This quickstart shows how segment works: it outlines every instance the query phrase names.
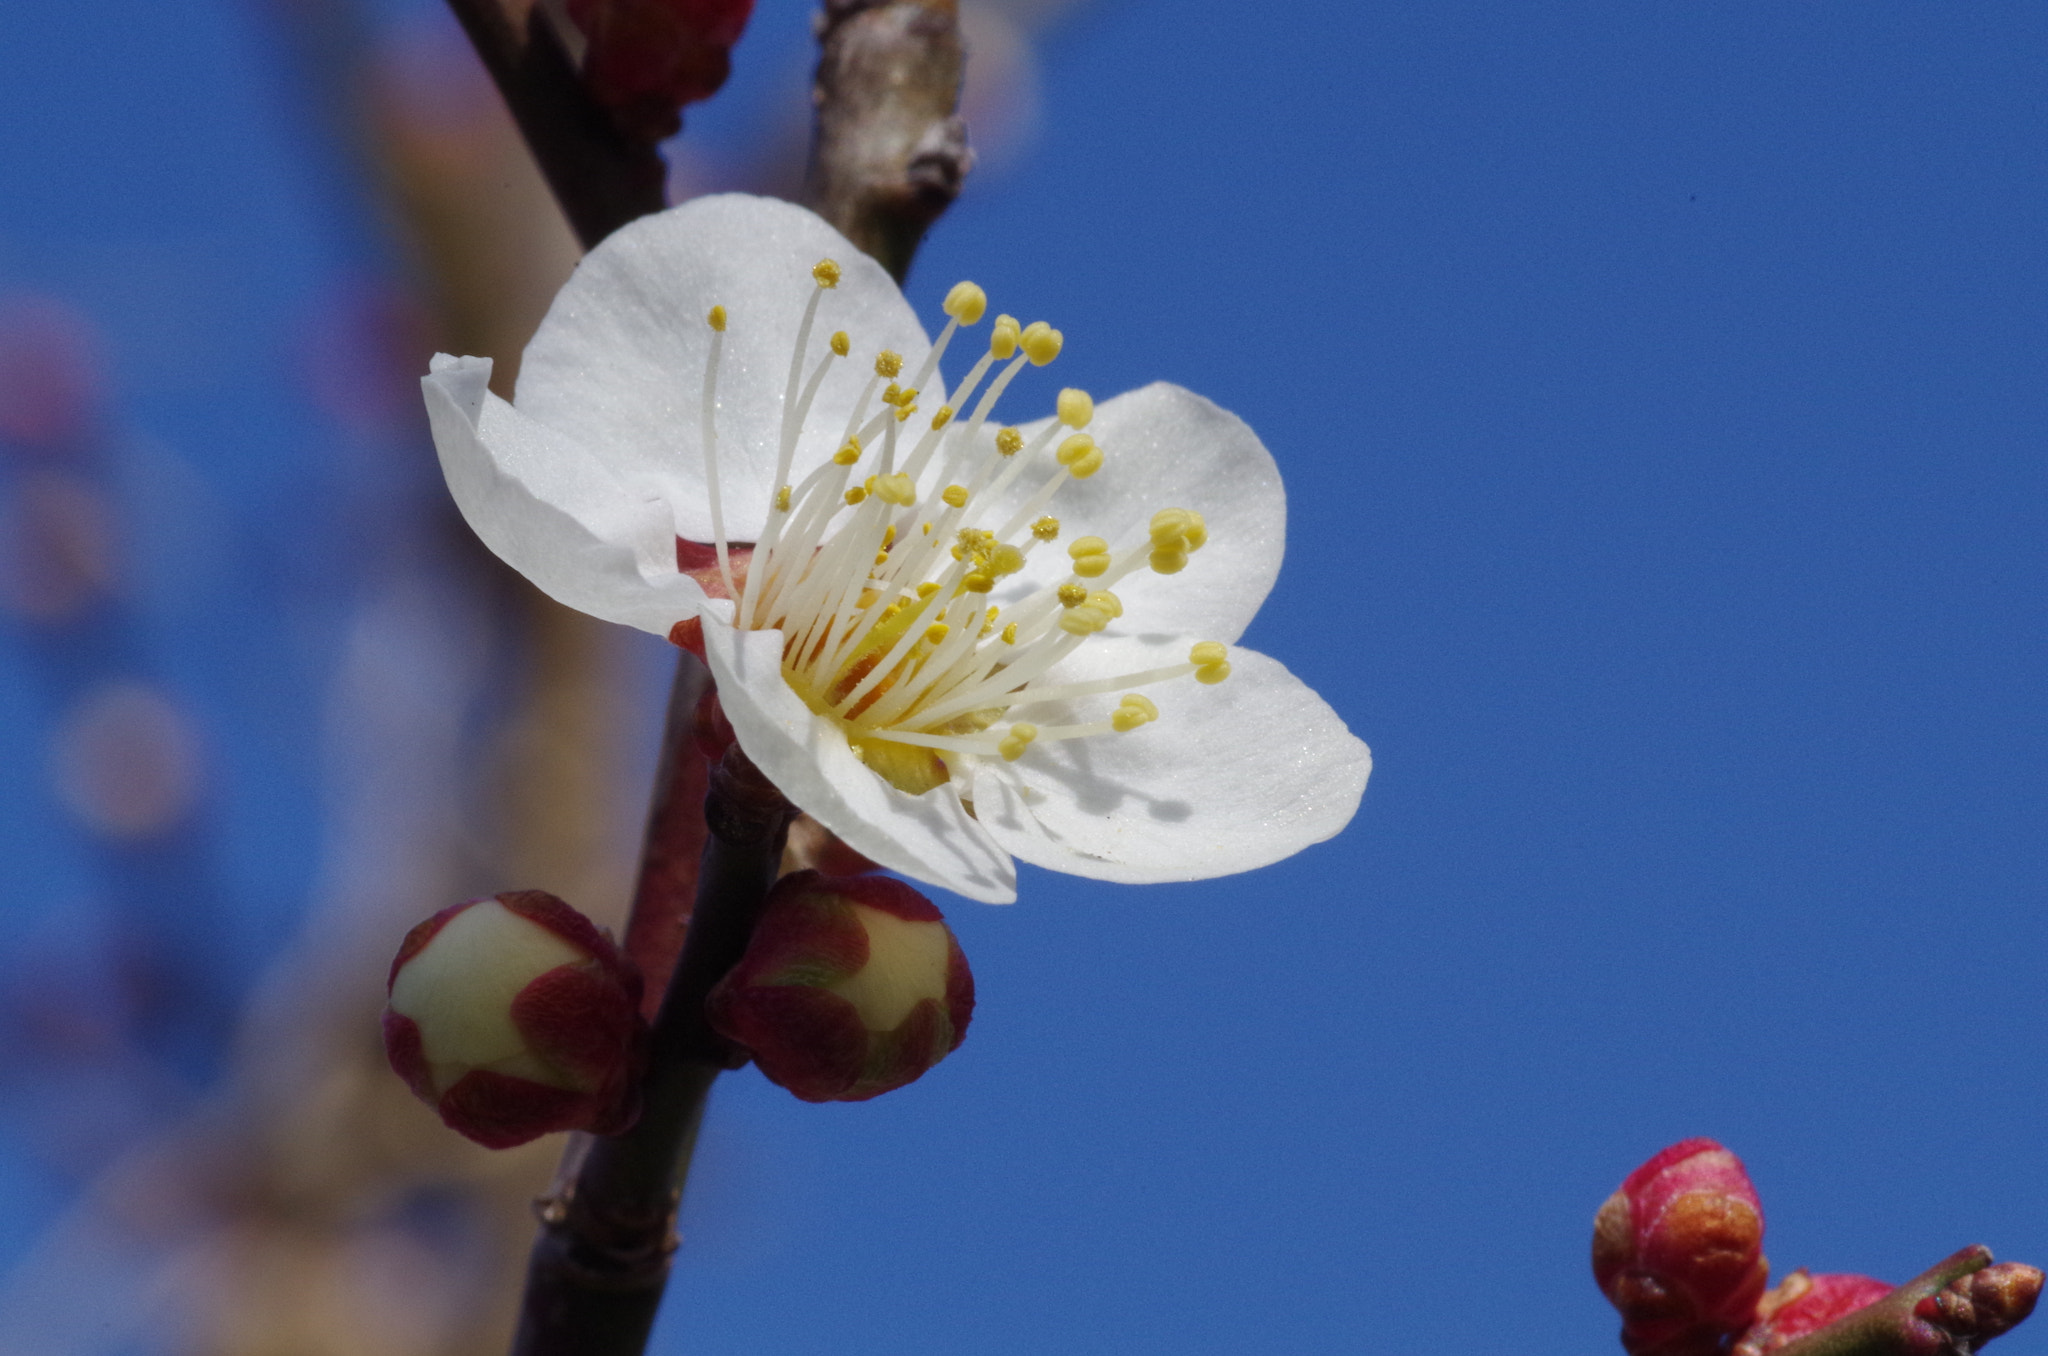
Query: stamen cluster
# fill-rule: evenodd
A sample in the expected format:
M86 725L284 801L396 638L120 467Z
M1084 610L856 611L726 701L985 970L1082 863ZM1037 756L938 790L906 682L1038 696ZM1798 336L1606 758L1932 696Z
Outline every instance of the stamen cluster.
M1034 744L1137 730L1158 717L1158 705L1139 692L1126 692L1105 719L1044 727L1014 718L1020 710L1190 677L1211 685L1229 676L1227 650L1214 641L1193 645L1186 662L1083 683L1047 681L1061 661L1124 614L1114 586L1137 569L1176 575L1208 539L1202 514L1173 506L1154 513L1145 538L1119 546L1094 535L1070 541L1066 576L999 607L987 597L1061 536L1060 520L1046 512L1064 485L1100 473L1107 455L1088 432L1095 404L1082 390L1061 391L1056 419L1030 440L1011 426L981 438L996 403L1025 366L1045 366L1060 354L1064 337L1047 324L996 316L987 349L954 394L915 429L910 425L955 333L980 321L988 303L980 286L960 282L944 300L949 323L917 371L904 380L902 356L884 349L845 419L834 456L791 484L794 455L828 371L853 351L849 335L835 331L814 355L813 336L821 299L838 284L842 271L830 259L818 262L789 367L770 513L743 579L734 573L718 491L716 391L728 313L715 306L707 318L713 332L703 389L703 439L718 567L739 628L783 633L783 677L812 710L833 720L871 770L915 795L949 781L948 758L974 754L1017 760ZM1023 477L1039 484L1000 520L994 516Z

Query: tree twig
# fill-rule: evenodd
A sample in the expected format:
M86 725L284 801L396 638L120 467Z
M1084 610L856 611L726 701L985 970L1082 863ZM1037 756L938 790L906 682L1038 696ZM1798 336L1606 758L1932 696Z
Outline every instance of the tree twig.
M964 61L955 0L827 0L817 21L821 53L814 86L815 125L804 200L901 281L928 227L954 201L973 162L964 125L956 115Z
M743 954L767 890L776 876L792 808L734 744L713 777L703 810L708 834L691 925L654 1027L641 1118L627 1134L594 1140L570 1192L541 1203L542 1232L533 1251L514 1356L639 1356L660 1305L676 1240L674 1224L681 1189L711 1083L732 1062L730 1046L710 1028L704 1012L707 993ZM690 739L689 711L677 723L672 705L669 740Z
M508 15L501 0L448 0L507 104L548 183L586 251L626 222L665 207L665 166L652 144L622 135L606 111L587 94L572 59L539 4L528 10L522 30Z

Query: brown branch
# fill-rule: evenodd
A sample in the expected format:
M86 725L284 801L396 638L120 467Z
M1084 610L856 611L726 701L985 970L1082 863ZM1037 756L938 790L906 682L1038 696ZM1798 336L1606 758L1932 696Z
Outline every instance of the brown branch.
M496 84L560 205L586 250L629 221L665 207L665 166L652 144L622 135L607 112L588 95L573 61L539 4L528 10L522 30L507 13L502 0L448 0Z
M533 1251L514 1356L639 1356L654 1322L676 1245L675 1217L708 1091L719 1072L732 1065L730 1046L711 1029L704 1012L706 995L743 954L767 890L776 877L792 807L734 745L714 775L704 805L707 839L692 921L654 1028L640 1121L626 1134L593 1141L571 1192L541 1203L542 1232ZM676 719L678 703L672 706L668 741L689 741L694 702Z
M954 201L973 162L964 125L956 115L964 60L955 0L826 0L818 20L821 54L814 87L815 125L804 200L901 281L928 227Z

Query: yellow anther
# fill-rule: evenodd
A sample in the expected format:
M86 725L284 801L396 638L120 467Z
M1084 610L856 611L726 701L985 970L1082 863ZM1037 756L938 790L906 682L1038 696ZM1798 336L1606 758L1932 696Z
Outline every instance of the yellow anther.
M1210 685L1221 683L1228 678L1231 672L1231 666L1227 661L1202 666L1197 669L1194 675L1198 682Z
M996 448L1000 455L1007 457L1016 455L1023 448L1024 442L1022 432L1013 427L1006 427L998 432L996 439Z
M949 625L941 620L930 624L926 629L923 637L926 643L936 647L944 641L950 631Z
M928 521L920 525L920 532L928 535L932 529L932 524Z
M1023 568L1025 561L1023 553L1018 547L1007 543L996 545L988 557L988 567L998 577L1016 573Z
M1038 731L1035 725L1023 722L1017 722L1010 727L1005 736L998 744L998 753L1007 761L1015 761L1037 737Z
M727 311L722 305L715 305L710 310L707 316L707 321L711 329L721 333L725 331L727 326Z
M885 502L899 506L908 506L915 501L915 487L908 473L896 472L876 477L872 487L876 496Z
M1121 617L1124 610L1120 600L1113 593L1106 590L1098 590L1089 592L1085 606L1102 610L1111 618Z
M964 326L971 326L977 323L985 312L987 301L986 292L974 282L962 280L950 289L942 305L943 312Z
M931 426L934 431L944 428L951 420L955 413L952 407L943 404L934 414Z
M1003 643L1009 645L1013 645L1017 642L1018 628L1016 623L1010 623L1003 628L1000 638Z
M992 576L984 572L976 571L967 574L963 579L961 586L964 592L986 594L992 590L995 582Z
M1193 551L1201 548L1207 540L1206 524L1202 514L1188 509L1187 514L1189 521L1185 534L1187 549Z
M1168 548L1179 545L1185 537L1190 525L1190 515L1186 510L1175 508L1166 508L1155 513L1150 520L1150 536L1155 547Z
M812 276L819 286L830 289L837 286L841 278L841 267L834 261L828 258L816 264L812 270Z
M1056 451L1056 460L1061 466L1070 467L1097 447L1092 437L1084 433L1076 433L1069 436L1060 443Z
M1057 538L1061 526L1059 520L1051 516L1038 518L1031 526L1032 536L1041 541L1051 541Z
M1189 653L1189 662L1204 666L1225 662L1228 651L1224 643L1211 641L1198 643L1192 647Z
M988 608L985 619L987 624L992 625L998 618L1001 609L995 605Z
M893 382L880 394L880 399L885 405L896 406L902 402L904 394L900 386ZM878 360L878 369L880 365Z
M1077 584L1068 584L1058 587L1057 596L1063 607L1071 609L1081 606L1088 600L1089 592L1084 586Z
M830 349L836 356L843 357L847 356L850 351L850 338L844 330L835 332L830 338Z
M1104 629L1112 618L1105 612L1091 605L1086 604L1068 609L1060 615L1060 628L1069 634L1083 636L1096 633Z
M1006 314L998 316L994 322L990 338L990 352L997 360L1006 360L1014 357L1020 342L1021 331L1015 318Z
M893 546L897 535L896 527L892 524L886 528L882 541L882 550L887 551Z
M1107 572L1111 565L1112 559L1108 543L1102 537L1088 536L1075 541L1068 547L1074 573L1083 578L1096 578Z
M1104 462L1104 455L1100 447L1095 447L1066 468L1073 478L1079 480L1086 480L1100 470Z
M1092 420L1094 404L1089 394L1076 388L1065 388L1058 394L1056 408L1060 422L1075 429L1085 428Z
M779 511L787 512L790 508L792 495L792 486L784 485L777 490L774 500L774 506Z
M903 360L901 355L893 351L884 349L878 354L875 361L875 373L884 378L893 379L901 373Z
M1140 694L1132 693L1123 697L1117 710L1111 714L1111 724L1117 732L1129 732L1158 718L1158 708L1151 700Z
M879 567L887 564L889 557L888 551L878 551L874 559L874 564Z
M940 494L941 500L949 506L955 508L962 508L967 504L969 497L969 492L965 486L957 484L948 485Z
M837 464L843 466L851 466L858 461L862 453L862 449L857 439L850 440L834 454L833 461Z
M854 486L844 491L844 500L850 506L856 506L863 502L868 496L867 490L860 486Z
M1188 560L1188 552L1178 547L1153 548L1149 556L1148 563L1153 571L1165 575L1176 574L1186 567Z
M1020 343L1032 365L1042 367L1057 358L1063 345L1063 334L1040 320L1028 326L1020 334Z
M917 406L913 403L907 403L898 408L896 418L899 423L907 421L917 410Z
M926 581L918 585L916 590L917 596L921 599L927 599L939 591L940 586L936 582Z

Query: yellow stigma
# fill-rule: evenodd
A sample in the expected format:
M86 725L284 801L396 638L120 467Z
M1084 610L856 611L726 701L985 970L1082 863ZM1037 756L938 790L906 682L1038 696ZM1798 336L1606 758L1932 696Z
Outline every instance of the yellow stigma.
M1075 429L1085 428L1093 418L1094 402L1087 392L1074 388L1065 388L1058 394L1056 408L1060 422Z
M792 492L792 486L784 485L777 490L774 501L774 506L778 511L787 512L790 508Z
M829 289L837 286L841 278L841 267L834 261L828 258L822 260L815 265L811 272L814 279L820 287Z
M1066 584L1057 588L1057 597L1063 607L1070 609L1078 607L1087 601L1089 591L1081 584Z
M996 437L996 450L1005 457L1015 456L1022 448L1024 443L1022 432L1013 427L1007 427L1000 430Z
M942 429L950 422L955 413L952 407L943 404L935 413L932 420L931 427L934 431Z
M1103 463L1103 454L1090 435L1083 433L1076 433L1063 440L1057 449L1056 460L1076 479L1087 479L1100 469Z
M971 326L977 323L986 311L987 299L985 291L975 283L962 280L951 288L942 305L943 312L964 326Z
M946 487L941 493L940 499L951 508L964 508L969 498L969 491L964 485L953 484Z
M1068 547L1074 573L1081 578L1096 578L1107 572L1112 563L1109 545L1103 537L1089 536L1077 540Z
M1023 567L1025 562L1023 553L1020 548L1007 543L997 544L988 556L988 564L990 571L999 577L1019 572Z
M1035 725L1023 722L1018 722L1011 725L1005 736L998 744L998 752L1007 761L1015 761L1037 737L1038 731Z
M723 333L727 328L727 311L722 305L714 305L710 310L707 316L707 322L713 331Z
M857 438L852 438L834 454L833 460L837 465L850 466L858 461L862 453L862 448Z
M875 361L875 371L878 376L889 379L895 378L901 371L903 360L900 354L885 349L878 354Z
M1045 516L1036 520L1031 526L1032 535L1038 540L1048 542L1057 539L1061 526L1059 519L1051 516Z
M1132 693L1124 695L1117 709L1111 716L1112 727L1119 732L1128 732L1157 719L1158 711L1156 704L1141 694Z
M862 503L867 497L868 491L860 486L855 486L845 490L844 499L849 506L856 506Z
M1020 343L1020 329L1015 317L1004 314L998 316L993 324L990 340L990 352L997 360L1008 360L1014 356Z
M1063 334L1040 320L1028 326L1022 331L1020 342L1032 366L1045 366L1058 357L1063 345Z
M839 357L846 357L850 350L850 338L844 330L833 333L830 340L830 347L833 354Z

